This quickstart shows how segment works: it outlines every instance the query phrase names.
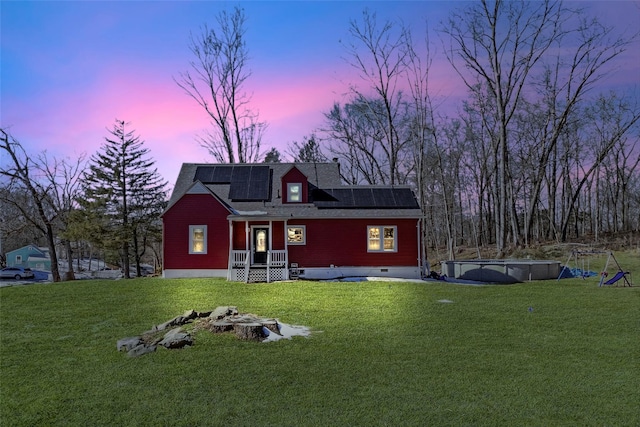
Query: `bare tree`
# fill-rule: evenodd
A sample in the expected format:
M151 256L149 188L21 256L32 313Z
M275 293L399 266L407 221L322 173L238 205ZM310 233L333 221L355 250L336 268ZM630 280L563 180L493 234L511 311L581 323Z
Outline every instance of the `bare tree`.
M620 230L624 231L628 231L632 230L631 204L632 203L631 186L640 161L640 154L637 149L638 140L636 136L635 141L631 143L621 140L617 146L612 149L612 154L609 159L614 171L615 180L605 182L615 184L610 192L614 195L613 202L613 206L616 212L620 212ZM600 205L593 206L596 210Z
M403 100L401 87L406 77L407 40L408 34L405 28L386 21L381 24L377 23L376 14L364 10L362 22L351 21L349 30L351 38L345 45L347 52L347 62L356 69L365 87L360 88L355 83L350 86L352 100L342 108L337 103L326 116L329 123L329 136L339 143L332 148L333 154L354 156L348 159L347 163L364 161L361 171L369 184L380 183L394 184L407 182L408 172L402 168L407 163L403 157L409 155L406 149L408 142L401 128L407 125L407 103Z
M410 31L406 31L406 67L411 109L411 120L406 132L409 148L412 154L412 162L413 174L419 202L423 212L421 223L422 244L421 253L422 262L430 271L430 267L427 263L427 254L428 230L431 225L426 222L428 205L427 194L427 186L429 182L426 171L436 168L427 153L436 145L438 136L435 114L435 109L430 90L430 73L432 62L428 26L426 26L424 45L424 52L420 52L415 44ZM447 232L451 229L447 227Z
M481 92L471 92L471 99L464 102L461 114L461 120L464 124L465 142L464 150L468 155L462 157L462 163L469 176L469 182L474 183L471 191L476 197L476 206L478 218L478 231L481 241L485 243L495 242L495 218L495 210L497 194L497 188L495 184L497 172L494 145L496 130L496 123L487 112L495 109L490 98L483 96Z
M567 193L567 207L564 212L561 229L561 239L566 241L571 223L579 213L576 207L583 189L603 162L611 154L613 149L622 145L631 131L640 121L640 110L636 108L631 108L624 99L619 99L615 94L608 97L600 96L595 103L584 110L583 114L586 119L576 135L579 144L587 149L587 156L588 162L581 162L577 165L579 169L574 173L565 175L564 179L568 181L571 177L574 184ZM617 184L622 185L628 183L629 170L623 175ZM624 208L620 206L623 210L620 214L625 215ZM613 231L618 231L615 224ZM634 161L633 168L638 164Z
M46 151L38 156L38 167L44 180L49 184L48 189L48 197L50 201L52 209L56 212L58 221L58 236L66 251L67 265L67 274L64 280L74 280L75 278L72 264L73 260L71 245L71 241L65 237L65 233L69 227L71 219L71 214L77 206L75 200L81 189L81 176L84 171L85 163L85 155L81 154L75 162L68 159L58 160L54 158L50 159L47 156Z
M258 121L258 113L253 111L249 107L251 96L244 92L245 84L251 73L248 68L249 56L245 41L245 28L246 20L243 8L236 7L232 14L224 10L216 17L217 24L215 28L209 28L206 24L202 28L200 34L190 36L189 48L195 58L190 61L190 70L181 73L174 81L207 112L211 120L212 128L204 136L198 137L199 142L219 163L256 162L260 155L260 146L267 123Z
M508 221L510 216L513 239L517 243L519 234L515 223L517 216L512 213L514 206L509 167L509 125L519 105L523 90L532 70L560 35L560 25L562 18L562 9L559 2L548 0L533 3L483 0L459 12L453 13L443 31L450 39L447 57L470 91L477 92L479 88L487 87L487 94L495 100L495 117L498 128L495 143L497 178L496 240L498 255L503 256L507 240Z
M0 165L0 175L8 179L6 186L1 193L3 203L12 206L15 213L19 214L21 218L45 236L51 259L51 271L54 282L59 282L61 278L59 270L56 243L60 233L66 228L69 213L72 209L73 201L78 189L83 160L82 156L76 163L63 160L49 159L45 153L35 157L30 157L19 142L4 130L0 128L0 148L8 154L10 161L8 165ZM72 268L68 278L73 278Z
M376 101L358 97L351 102L341 106L336 103L331 111L325 115L327 122L327 127L325 131L332 142L329 148L329 152L345 161L350 166L344 179L351 184L359 184L363 182L372 185L389 183L391 179L391 172L390 159L385 153L389 153L388 145L385 150L383 131L377 126L377 115L383 112L383 104L380 100Z
M562 54L547 62L538 86L541 97L539 116L545 121L539 124L539 134L535 141L536 150L535 155L537 161L531 169L533 173L527 213L525 213L524 234L525 242L530 236L530 232L545 180L550 183L556 182L554 178L546 180L547 167L558 146L558 142L564 130L572 125L569 121L586 101L585 96L610 69L611 62L624 52L633 39L611 38L612 28L603 27L596 19L588 20L578 12L564 12L575 16L579 24L576 28L566 31L558 40L558 46L567 45ZM555 197L549 201L554 204ZM555 211L555 205L551 208Z

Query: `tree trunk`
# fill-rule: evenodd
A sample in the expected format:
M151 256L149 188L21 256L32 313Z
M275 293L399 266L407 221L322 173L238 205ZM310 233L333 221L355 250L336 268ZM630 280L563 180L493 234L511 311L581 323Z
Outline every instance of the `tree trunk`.
M53 282L60 282L61 280L58 263L58 259L55 244L54 237L54 233L51 224L47 223L46 226L47 233L46 234L48 246L50 254L51 264L51 270Z
M218 321L211 323L211 331L215 333L221 333L230 331L234 330L234 324L229 322L223 321Z
M75 277L73 267L73 254L70 240L65 240L64 243L67 255L68 269L68 271L65 275L65 280L70 281L75 280ZM79 255L78 259L78 261L80 257Z
M257 341L262 340L265 336L263 331L263 327L261 323L236 323L233 327L235 335L240 339L244 340Z
M122 267L123 276L126 280L130 278L130 272L129 249L129 243L130 242L127 241L123 242L121 247L122 255L121 253Z

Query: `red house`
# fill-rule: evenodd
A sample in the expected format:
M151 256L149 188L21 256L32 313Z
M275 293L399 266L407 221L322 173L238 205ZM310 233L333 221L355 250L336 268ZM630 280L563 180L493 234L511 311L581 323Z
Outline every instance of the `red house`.
M423 264L421 260L420 227L421 210L411 189L405 186L342 186L338 162L327 163L211 164L183 164L163 219L164 277L223 277L235 281L272 281L292 278L325 279L360 276L383 276L405 278L421 278Z

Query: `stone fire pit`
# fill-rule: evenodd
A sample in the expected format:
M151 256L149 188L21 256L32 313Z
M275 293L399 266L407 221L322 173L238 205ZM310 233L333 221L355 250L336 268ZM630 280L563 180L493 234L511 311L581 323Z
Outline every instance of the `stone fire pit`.
M188 310L183 314L159 325L155 325L149 330L137 336L124 338L117 341L117 351L126 351L129 357L136 357L153 352L160 346L170 349L178 349L193 345L193 339L191 334L182 327L188 324L193 324L193 332L207 330L213 333L233 333L238 339L251 341L264 342L276 341L285 338L289 339L293 336L310 336L309 328L302 326L293 326L282 323L273 318L265 318L249 313L239 313L237 307L231 306L221 306L210 312L198 312L194 310Z

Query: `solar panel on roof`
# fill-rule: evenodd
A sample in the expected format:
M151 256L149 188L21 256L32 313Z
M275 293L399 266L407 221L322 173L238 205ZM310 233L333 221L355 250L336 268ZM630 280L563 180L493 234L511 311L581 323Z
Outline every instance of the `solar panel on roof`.
M269 188L270 186L268 181L250 181L249 183L247 197L248 200L269 200Z
M203 183L207 183L211 181L211 179L213 172L214 167L208 166L197 166L193 181L197 180Z
M360 188L356 189L353 189L354 201L355 206L360 207L365 207L369 208L371 207L375 207L375 201L371 189L365 188Z
M316 190L314 193L314 198L316 192L322 191L321 197L312 201L317 205L316 206L323 208L331 208L339 206L342 204L340 191L335 189L327 189L325 190Z
M337 200L336 206L341 207L350 207L354 206L355 200L354 202L353 192L349 189L339 189L333 191Z
M250 166L237 166L233 168L231 179L231 183L243 181L244 182L248 182L251 174Z
M376 188L372 189L372 193L374 201L374 205L381 208L386 207L395 207L395 201L393 195L393 189L389 188Z
M194 177L194 181L198 180L206 184L225 184L231 182L231 174L234 166L223 166L217 165L215 166L198 166L195 173Z
M249 188L248 181L232 181L230 186L229 193L229 199L234 200L247 200L248 198Z
M213 172L212 177L212 183L217 183L221 184L226 183L230 183L233 169L233 166L216 166Z
M320 189L316 187L311 184L309 184L311 198L310 196L310 202L337 202L337 200L333 194L329 191Z
M400 207L411 208L417 208L419 207L412 191L407 188L402 189L397 189L394 195L396 201L396 205Z
M252 166L250 172L250 182L264 182L269 180L270 174L270 168L267 166Z
M198 180L206 184L230 184L229 191L229 198L238 201L257 201L270 200L271 194L271 169L269 166L245 165L214 165L210 166L198 166L194 175L194 181Z
M313 201L317 207L325 209L349 208L372 209L415 209L419 208L412 191L408 188L343 188L341 189L326 189L322 192L338 200L330 202L328 198Z
M271 177L270 166L265 166L240 165L242 166L235 166L231 174L231 183L229 193L229 198L238 201L262 201L270 199Z

